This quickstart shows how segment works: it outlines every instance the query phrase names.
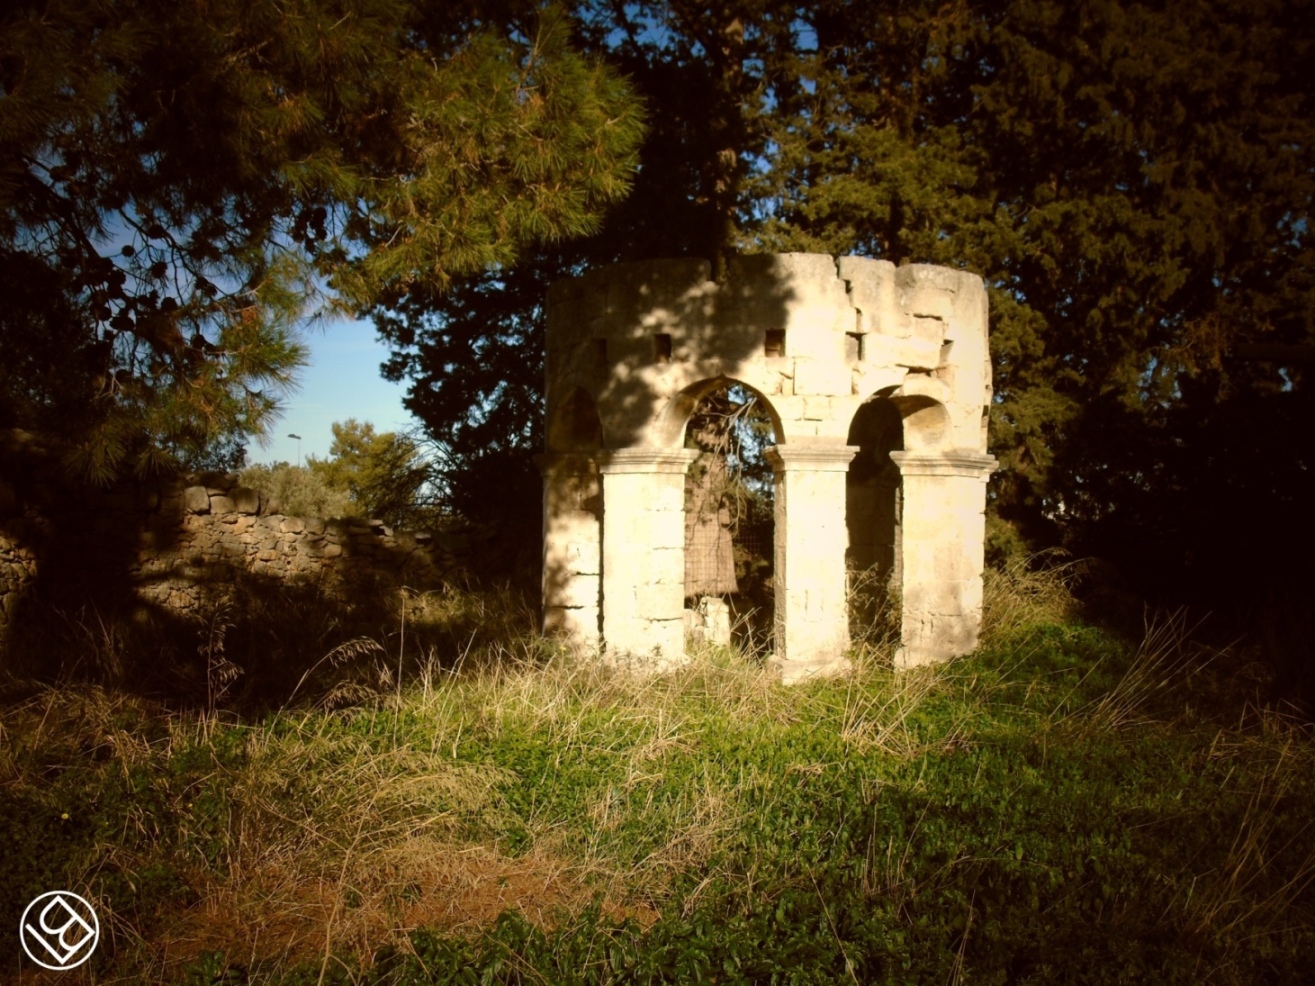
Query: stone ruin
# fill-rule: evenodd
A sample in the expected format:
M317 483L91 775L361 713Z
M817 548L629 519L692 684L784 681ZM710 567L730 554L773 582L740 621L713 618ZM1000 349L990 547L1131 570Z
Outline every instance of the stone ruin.
M76 581L94 587L112 584L142 605L186 618L199 618L228 598L240 581L265 587L291 585L311 587L346 606L403 587L424 591L467 576L472 548L469 534L395 531L380 521L361 518L323 519L285 515L279 502L265 492L240 486L237 474L212 472L137 482L127 481L109 489L71 486L63 480L58 450L47 448L25 432L0 430L0 649L22 603L44 577L48 584Z
M987 452L987 421L992 398L985 289L981 278L964 271L852 257L788 254L739 257L722 284L712 282L708 263L684 258L601 268L553 286L547 299L547 450L538 460L544 478L543 627L581 648L615 658L640 657L667 665L683 659L687 626L685 474L697 451L686 448L686 425L702 398L732 383L750 390L769 413L776 443L766 452L774 472L774 661L786 682L844 669L850 636L847 587L860 572L886 581L900 606L899 667L942 661L975 650L981 614L986 482L998 463Z

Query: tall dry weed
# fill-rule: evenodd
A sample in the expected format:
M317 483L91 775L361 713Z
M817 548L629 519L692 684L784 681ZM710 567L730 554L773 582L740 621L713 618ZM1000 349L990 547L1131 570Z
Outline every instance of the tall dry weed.
M1212 753L1237 762L1237 776L1250 788L1247 804L1222 864L1193 878L1181 898L1179 916L1190 933L1234 944L1242 928L1252 937L1264 936L1281 943L1286 934L1315 918L1299 901L1315 881L1315 843L1307 836L1313 822L1307 817L1294 826L1289 805L1301 798L1300 789L1307 785L1315 763L1310 726L1272 710L1260 710L1260 733L1248 739L1236 734L1221 733ZM1219 749L1221 738L1230 749Z
M1058 551L1049 551L1008 563L1003 569L988 568L984 573L981 637L984 642L1007 639L1012 635L1039 625L1064 623L1076 616L1077 606L1072 591L1083 570L1083 564Z
M1187 677L1203 669L1217 653L1195 641L1193 634L1200 625L1189 623L1187 612L1181 609L1167 614L1148 613L1143 637L1126 670L1113 687L1096 699L1066 716L1061 722L1081 733L1108 732L1146 721L1152 705L1168 691L1184 682ZM1087 669L1087 674L1094 673L1095 665Z

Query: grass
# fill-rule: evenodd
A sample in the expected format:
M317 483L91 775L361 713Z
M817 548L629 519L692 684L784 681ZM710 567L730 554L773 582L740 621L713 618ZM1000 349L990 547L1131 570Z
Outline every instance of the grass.
M105 931L92 963L60 981L233 983L610 982L1298 982L1315 957L1315 777L1310 729L1265 699L1265 674L1235 653L1200 649L1180 617L1153 620L1140 644L1127 644L1079 620L1060 573L992 573L983 650L946 666L896 673L882 644L857 648L850 676L783 689L749 655L705 646L684 669L649 678L574 659L533 634L530 615L508 595L459 592L409 600L385 633L349 637L308 661L285 708L239 718L224 703L242 661L223 650L223 621L198 638L215 679L187 713L106 685L9 683L0 719L0 924L13 925L25 902L46 889L71 888L95 902ZM13 982L44 982L10 937L0 945L0 975Z

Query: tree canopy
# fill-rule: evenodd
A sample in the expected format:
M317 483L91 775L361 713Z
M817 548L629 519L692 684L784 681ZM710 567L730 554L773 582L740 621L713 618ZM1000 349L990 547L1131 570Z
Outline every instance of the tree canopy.
M995 386L990 445L1004 466L992 485L993 545L1088 545L1182 568L1189 545L1210 538L1235 561L1267 540L1308 494L1314 467L1307 366L1272 356L1312 343L1315 281L1310 219L1315 183L1315 100L1302 66L1311 55L1315 21L1303 0L1161 2L1024 0L923 0L610 4L577 2L581 43L626 73L649 103L652 119L632 197L611 207L597 235L527 253L516 267L454 281L446 295L421 290L375 310L376 324L395 349L386 374L412 382L407 405L454 450L456 489L507 471L539 444L543 300L548 282L590 265L657 256L703 255L718 268L731 251L812 250L966 267L984 275L991 293Z
M306 467L330 488L346 490L358 513L366 517L382 519L394 525L422 526L418 523L429 498L426 492L431 480L432 466L416 441L406 435L392 432L377 433L371 423L350 419L332 424L333 439L328 460L321 460L311 457Z
M994 549L1060 543L1117 553L1145 573L1182 574L1208 540L1217 565L1277 564L1311 533L1303 511L1315 474L1309 361L1315 281L1310 219L1315 183L1315 97L1304 75L1315 29L1308 0L919 0L564 1L552 8L516 2L424 4L411 0L293 0L275 7L236 0L25 0L0 15L0 346L0 422L66 435L84 472L219 456L266 427L303 354L292 328L313 300L371 316L393 351L385 375L410 382L407 403L441 451L450 506L467 515L521 516L531 531L538 478L529 458L542 444L543 301L549 283L593 265L666 256L706 256L719 274L735 251L815 250L966 267L983 275L991 292L995 385L990 445L1005 467L991 484Z
M18 0L0 18L0 325L0 424L40 430L70 442L70 465L101 479L128 465L144 470L211 455L218 442L262 435L306 355L293 327L316 308L356 310L420 286L439 290L454 277L511 264L525 246L590 232L601 207L626 192L642 127L639 105L618 73L574 49L562 10L525 4L426 4L404 0L294 0L276 5L233 0Z

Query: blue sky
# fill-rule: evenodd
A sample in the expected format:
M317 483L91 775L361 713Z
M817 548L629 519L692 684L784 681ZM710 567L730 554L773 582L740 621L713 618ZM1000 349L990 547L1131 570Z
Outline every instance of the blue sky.
M301 435L301 455L327 458L332 438L331 423L353 417L374 424L378 432L394 431L414 423L401 404L406 385L384 381L378 368L387 357L388 349L379 342L371 322L325 321L303 331L303 340L310 352L310 364L299 373L300 388L285 399L285 413L271 430L272 440L266 448L252 441L247 450L247 463L296 462L298 454L298 440L287 437L290 433Z

